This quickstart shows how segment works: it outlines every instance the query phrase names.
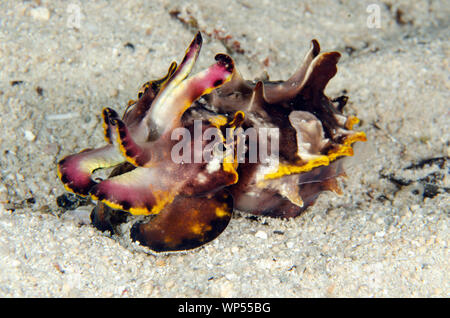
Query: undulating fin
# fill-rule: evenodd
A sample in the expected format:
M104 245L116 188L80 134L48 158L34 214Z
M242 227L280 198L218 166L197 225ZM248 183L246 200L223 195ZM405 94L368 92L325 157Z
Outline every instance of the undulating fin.
M123 162L124 158L116 147L110 144L101 148L85 150L79 153L65 157L57 164L57 172L66 189L78 195L84 196L88 195L91 189L96 183L91 177L93 173L96 169L113 167Z
M313 204L321 192L326 191L332 191L338 194L341 194L340 188L337 182L337 178L344 174L341 161L337 160L332 162L327 166L322 166L309 172L298 175L298 181L300 185L300 194L304 202L304 206L305 208Z
M183 81L179 81L178 85L174 86L171 81L162 92L164 95L166 90L171 90L170 95L160 99L156 100L149 113L151 120L150 122L154 124L157 130L160 135L178 126L182 115L192 104L196 100L203 95L210 93L214 89L220 86L224 83L230 80L234 67L233 60L227 55L223 54L216 55L217 62L205 70ZM177 76L176 72L173 77Z
M231 218L233 209L233 201L231 195L224 191L212 193L202 197L188 197L178 196L171 204L167 206L156 216L147 223L138 223L133 226L131 230L131 237L133 241L137 241L142 245L147 246L154 251L159 252L187 250L198 247L214 239L222 233L227 226Z

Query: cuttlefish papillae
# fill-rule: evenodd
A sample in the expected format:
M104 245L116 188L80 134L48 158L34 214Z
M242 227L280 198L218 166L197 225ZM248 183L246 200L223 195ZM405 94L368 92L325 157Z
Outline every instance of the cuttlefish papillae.
M202 37L197 33L179 66L174 61L163 78L145 83L139 92L137 101L130 101L122 117L109 107L102 110L105 145L99 148L84 150L77 154L67 156L58 163L58 174L66 189L80 196L88 196L99 202L91 214L92 222L99 230L111 232L130 215L152 215L144 221L135 222L130 231L131 238L154 251L179 251L198 247L216 238L227 227L234 209L260 215L287 218L296 217L314 203L320 192L328 190L341 193L336 178L344 174L340 164L342 158L353 155L352 143L366 140L365 133L351 130L359 120L355 117L343 115L342 109L348 99L344 96L331 100L324 93L324 88L337 71L336 65L340 57L338 52L320 53L319 43L314 39L299 69L287 81L247 81L242 78L231 57L225 54L216 54L214 65L193 76L189 76L201 49ZM252 160L251 145L270 148L277 143L277 160ZM113 168L109 178L102 180L93 176L95 169ZM232 134L229 139L229 132L251 131L257 131L256 136L248 132L244 135ZM261 136L263 129L275 129L277 134Z

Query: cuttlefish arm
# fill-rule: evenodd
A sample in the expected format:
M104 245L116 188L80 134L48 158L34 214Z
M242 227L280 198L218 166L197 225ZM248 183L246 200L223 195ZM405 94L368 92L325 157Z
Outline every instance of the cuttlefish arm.
M222 54L217 54L215 58L217 62L206 70L186 80L194 65L201 49L202 39L199 32L190 45L181 63L173 75L155 99L149 112L143 120L143 124L152 127L154 138L158 137L177 126L182 115L191 104L201 96L209 93L214 89L222 85L230 80L234 69L234 62L228 55Z
M117 112L110 108L104 108L102 112L104 137L108 145L95 149L90 149L84 150L79 153L67 156L58 162L57 167L57 172L59 177L67 190L81 196L88 196L92 187L98 183L91 178L95 170L100 169L113 167L126 161L127 157L120 148L120 143L116 143L120 136L117 121L123 122L119 118ZM177 63L172 63L166 75L160 79L148 82L144 85L145 87L139 95L140 100L126 110L123 121L129 124L135 124L138 118L143 118L149 109L152 102L159 91L167 82L171 76L175 73ZM140 134L140 131L135 130L135 134Z
M171 95L157 100L148 113L148 119L151 124L158 132L158 138L168 133L175 128L180 126L180 120L184 112L191 106L194 101L230 80L234 67L232 59L227 55L219 53L216 57L217 62L205 70L183 81L173 80L163 90L171 90ZM128 161L137 166L144 166L148 165L151 158L151 151L154 141L140 142L123 121L115 120L114 122L117 133L117 141L121 151ZM178 82L178 86L172 87L174 81ZM145 117L141 125L146 125ZM176 72L173 76L177 76ZM184 72L179 73L184 75Z
M161 90L173 76L177 69L177 62L172 62L170 66L166 75L159 79L150 81L143 84L138 93L138 101L130 101L122 119L127 125L131 126L138 125L142 120L150 109L153 102L158 94Z
M92 179L92 175L95 170L102 168L107 168L115 166L123 162L124 158L115 146L110 144L97 149L89 149L76 154L67 156L60 161L57 166L57 172L59 177L67 190L81 196L85 196L89 195L91 188L98 183Z
M197 163L192 160L181 164L174 161L172 157L172 151L175 145L179 144L180 140L172 140L170 135L152 143L155 151L155 156L151 158L150 164L146 166L139 166L132 170L109 178L93 186L90 192L93 199L104 203L114 209L124 210L136 215L158 214L163 208L171 203L177 195L188 196L194 196L220 189L229 185L234 184L238 181L237 164L233 158L226 157L216 162L214 157L210 162L202 161ZM211 143L206 140L201 140L201 152L214 148L215 144L227 142L221 131L222 127L234 129L243 123L243 112L237 112L234 117L225 122L220 126L211 125L202 127L205 131L209 129L214 130L218 137ZM192 150L198 141L190 139L189 145ZM236 146L232 140L227 146L232 147Z

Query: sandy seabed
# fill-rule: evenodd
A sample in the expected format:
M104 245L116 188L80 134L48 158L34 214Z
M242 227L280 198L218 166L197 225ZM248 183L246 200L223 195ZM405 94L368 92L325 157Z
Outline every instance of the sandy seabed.
M450 292L449 239L449 67L449 1L205 1L10 1L0 2L0 169L0 297L448 297ZM248 79L261 77L267 72L272 80L285 79L297 68L312 39L318 39L323 50L342 52L338 73L327 86L327 96L338 96L344 92L350 97L346 113L357 114L362 121L358 129L365 131L369 140L341 183L345 194L323 193L316 204L296 219L248 218L244 213L236 213L227 229L218 239L194 251L167 255L151 255L98 231L88 224L89 205L63 213L55 199L65 191L56 174L56 162L64 156L103 143L100 110L107 106L121 111L144 82L162 76L172 60L179 60L197 29L204 33L204 45L196 70L210 65L216 52L227 52L233 56L241 73Z

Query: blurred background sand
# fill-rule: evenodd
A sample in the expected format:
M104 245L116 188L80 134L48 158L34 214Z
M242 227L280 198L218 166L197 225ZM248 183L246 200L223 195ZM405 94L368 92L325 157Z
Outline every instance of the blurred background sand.
M136 1L10 1L0 3L0 169L0 297L396 297L448 297L450 291L448 242L449 238L449 57L449 1ZM194 251L168 255L151 255L96 230L87 223L91 205L63 213L55 199L65 191L56 174L56 162L63 156L103 143L100 112L105 105L121 112L143 83L165 73L170 62L181 59L187 45L197 30L203 31L204 44L195 72L211 64L215 53L226 52L232 55L241 73L248 79L260 77L267 72L272 80L286 79L299 65L313 38L318 39L323 51L338 51L342 54L338 73L327 86L327 94L334 98L345 92L350 98L346 113L358 115L369 140L342 183L343 196L325 192L304 215L289 221L267 218L252 218L237 212L225 232L216 240Z

